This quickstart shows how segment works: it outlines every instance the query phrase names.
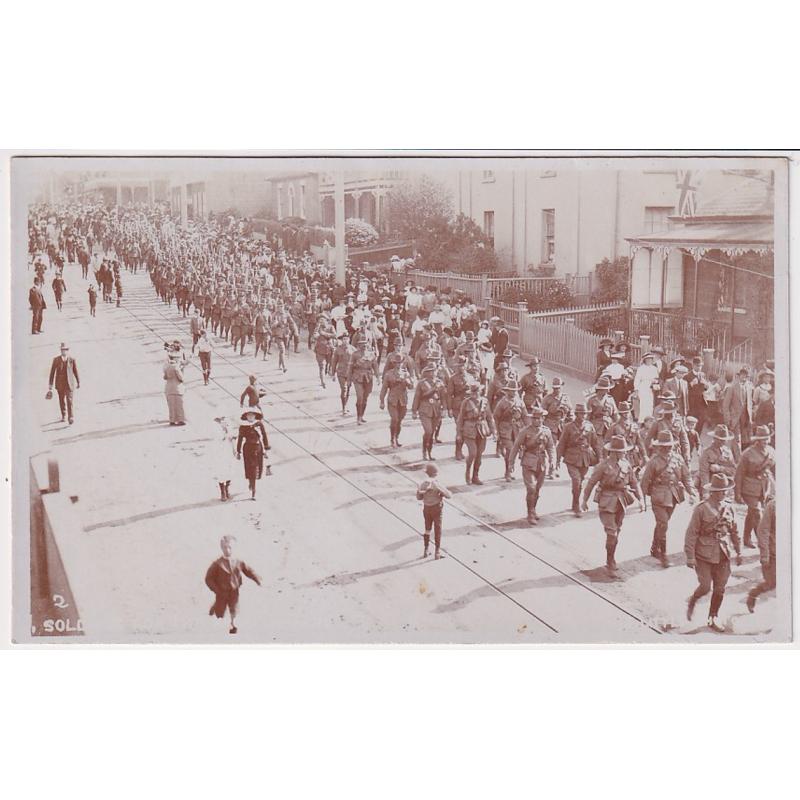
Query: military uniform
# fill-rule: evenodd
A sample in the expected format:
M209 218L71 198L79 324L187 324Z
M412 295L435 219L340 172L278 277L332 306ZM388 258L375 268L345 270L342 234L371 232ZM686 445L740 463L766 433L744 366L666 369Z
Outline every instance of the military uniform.
M426 368L421 379L417 385L412 406L412 413L415 418L419 417L423 428L423 437L422 441L423 459L433 460L432 449L435 431L441 422L446 388L443 382L435 376L433 368Z
M555 447L550 430L543 425L536 426L529 424L519 434L513 444L509 456L509 462L512 472L518 452L523 454L521 459L523 478L526 488L526 497L527 519L530 524L535 524L538 520L536 509L540 493L547 471L555 461ZM540 412L532 412L538 416Z
M460 410L461 406L467 395L469 386L473 382L473 378L467 374L466 370L460 370L458 367L466 365L465 361L459 359L461 363L457 364L457 370L450 378L447 387L447 404L449 413L452 418L456 418ZM463 460L463 443L457 429L455 444L455 456L456 460Z
M529 411L535 405L542 405L542 399L546 392L546 380L543 374L531 371L522 377L520 383L520 388L521 394L524 404Z
M651 499L651 507L656 522L650 551L651 555L660 560L663 566L667 566L667 533L669 521L677 505L684 501L687 491L692 498L694 494L691 484L691 477L688 467L681 457L672 450L672 437L668 433L660 436L664 444L659 444L657 453L648 461L641 478L641 489L644 495L649 495Z
M602 444L593 426L585 419L575 420L566 424L558 442L557 453L557 460L566 464L571 483L572 493L572 510L576 515L581 516L580 501L581 487L590 466L597 464L602 459Z
M652 454L652 443L662 431L669 431L672 435L675 442L675 449L688 465L691 457L688 436L683 421L673 413L670 416L668 407L667 415L655 420L650 427L645 436L644 444L647 450L648 454Z
M408 393L414 384L410 374L397 359L392 359L393 367L384 374L382 387L380 395L380 405L383 409L388 396L388 408L390 419L390 429L391 445L400 447L399 436L403 420L407 414Z
M634 497L641 501L641 493L632 465L624 455L627 450L627 445L620 437L615 437L604 449L623 454L617 460L609 456L594 468L584 491L584 503L594 488L597 487L595 498L599 508L599 515L606 537L607 568L613 572L617 569L615 554L627 507L633 502Z
M606 435L606 442L610 441L613 436L618 435L623 437L628 445L632 448L627 456L638 476L640 471L647 461L647 452L642 434L641 429L637 422L630 417L623 417L611 425Z
M339 339L340 343L335 349L332 357L331 366L331 373L336 376L340 386L340 397L342 409L342 416L347 413L346 408L349 395L348 373L350 360L356 352L355 348L349 344L347 339L344 335Z
M467 451L465 479L467 484L481 485L479 471L488 436L495 433L494 421L486 398L480 396L476 391L472 390L469 396L461 403L456 424L457 438L467 444Z
M698 488L706 485L714 474L721 473L726 475L731 480L735 479L736 465L731 448L718 439L713 439L711 444L700 452L699 465Z
M726 499L716 506L708 500L702 502L695 508L686 531L684 548L687 566L694 568L700 583L688 601L687 617L691 619L697 601L712 590L709 624L717 630L723 630L716 620L724 595L726 585L731 573L730 560L734 553L740 561L741 544L735 521L733 507ZM723 489L730 485L725 475L715 475L710 484L703 488L717 492L719 486Z
M526 425L525 417L526 411L523 403L516 390L512 395L510 391L506 391L506 395L499 400L494 409L494 418L498 441L498 450L505 460L505 477L508 481L512 480L511 469L511 463L509 458L514 442Z
M753 547L752 534L758 530L764 503L768 496L773 494L773 488L775 465L775 452L771 446L766 444L762 452L754 443L743 452L735 473L735 496L737 501L746 503L748 509L744 523L743 538L745 547ZM756 440L768 440L770 435L769 429L764 426L758 426L752 437Z
M752 614L757 598L763 593L776 588L776 518L775 499L771 498L766 504L763 515L758 527L757 536L763 580L748 595L747 606Z
M617 413L617 408L616 403L612 396L607 392L595 393L588 398L586 403L588 420L593 426L596 432L601 439L605 438L607 432L611 426L613 420Z

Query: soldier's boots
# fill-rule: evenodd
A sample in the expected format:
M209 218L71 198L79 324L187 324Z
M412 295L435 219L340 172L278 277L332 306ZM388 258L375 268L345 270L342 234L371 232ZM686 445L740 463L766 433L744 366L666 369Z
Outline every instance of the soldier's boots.
M580 518L582 515L582 511L580 507L580 489L576 493L573 489L572 496L572 505L571 509L575 516Z
M455 447L455 460L464 460L463 447L463 442L459 440L456 440Z
M480 480L479 475L480 464L476 463L473 467L472 482L473 485L483 485L483 482Z
M527 522L531 525L536 525L538 520L535 510L535 505L532 493L529 490L526 494L527 518Z
M606 545L607 559L606 566L609 572L615 575L618 571L618 567L615 560L615 553L617 545L617 538L610 536L606 536Z
M423 534L424 543L424 547L423 558L427 558L429 554L430 534Z

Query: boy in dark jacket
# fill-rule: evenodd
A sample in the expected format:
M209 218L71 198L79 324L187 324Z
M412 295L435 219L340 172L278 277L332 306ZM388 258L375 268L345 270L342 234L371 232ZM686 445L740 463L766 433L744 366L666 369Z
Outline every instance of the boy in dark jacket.
M207 586L215 595L215 601L209 611L209 615L214 615L222 619L228 609L230 613L231 625L229 633L236 634L237 630L235 620L238 610L239 590L243 581L242 575L246 576L261 586L261 578L244 562L233 557L233 546L236 541L235 537L231 535L224 535L220 541L220 545L223 555L211 564L206 574L205 581Z

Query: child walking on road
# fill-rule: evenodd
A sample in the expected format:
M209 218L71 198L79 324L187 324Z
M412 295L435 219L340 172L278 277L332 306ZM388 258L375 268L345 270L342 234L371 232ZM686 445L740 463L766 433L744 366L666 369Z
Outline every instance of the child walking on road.
M215 595L215 601L209 611L209 615L214 615L220 619L224 618L227 609L230 613L231 626L229 634L236 634L238 630L235 621L238 610L239 590L243 581L242 575L246 576L261 586L261 579L245 562L233 557L233 548L236 538L231 535L224 535L220 541L220 545L223 555L211 564L206 574L205 581L207 586Z
M440 552L442 528L442 518L443 500L448 499L452 496L450 491L437 482L438 469L435 464L428 463L425 468L428 479L423 481L419 486L416 493L417 499L423 501L423 512L425 528L424 537L424 549L423 558L427 558L429 554L429 547L431 530L434 530L435 560L443 557Z

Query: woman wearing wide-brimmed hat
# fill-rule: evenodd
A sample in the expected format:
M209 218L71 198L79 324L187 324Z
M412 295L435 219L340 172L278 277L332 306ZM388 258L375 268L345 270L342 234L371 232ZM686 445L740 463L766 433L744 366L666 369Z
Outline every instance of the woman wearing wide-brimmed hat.
M708 622L708 626L720 633L726 629L719 623L718 616L731 570L730 561L735 554L737 566L741 564L741 542L734 516L733 508L727 497L734 484L724 473L715 473L703 488L708 497L695 508L686 531L684 549L687 567L695 569L699 584L687 602L687 618L691 621L697 601L712 591Z
M615 554L627 507L632 504L634 499L638 499L640 511L644 512L645 508L642 493L632 465L626 456L631 448L623 436L612 436L609 442L605 444L606 458L594 468L584 490L582 506L583 511L588 511L588 499L596 485L597 491L594 498L599 508L599 514L606 536L607 569L614 575L617 571Z
M244 457L244 471L251 493L251 499L255 501L256 481L261 478L264 471L270 476L271 472L269 464L265 466L266 452L269 448L268 438L263 422L263 415L258 408L248 408L242 414L236 447L237 459Z

